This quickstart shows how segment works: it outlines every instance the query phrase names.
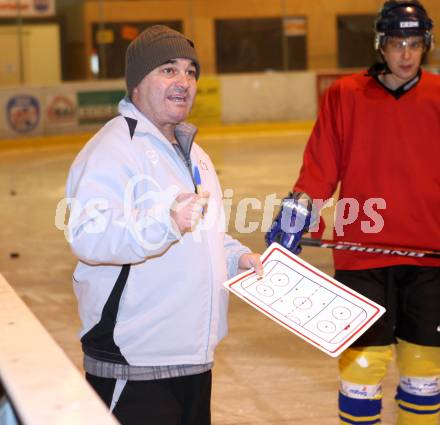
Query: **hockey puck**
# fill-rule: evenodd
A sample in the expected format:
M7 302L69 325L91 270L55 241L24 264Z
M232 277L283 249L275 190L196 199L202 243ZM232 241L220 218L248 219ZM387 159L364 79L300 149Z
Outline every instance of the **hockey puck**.
M20 254L17 252L11 252L9 255L11 259L14 259L19 258Z

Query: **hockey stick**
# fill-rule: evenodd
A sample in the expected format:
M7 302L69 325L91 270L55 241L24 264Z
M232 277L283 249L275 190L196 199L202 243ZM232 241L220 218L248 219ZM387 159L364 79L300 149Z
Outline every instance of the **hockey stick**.
M406 247L400 247L382 246L358 243L323 239L302 238L300 244L303 246L326 248L359 252L366 253L390 255L405 257L422 258L440 258L440 250L429 250Z

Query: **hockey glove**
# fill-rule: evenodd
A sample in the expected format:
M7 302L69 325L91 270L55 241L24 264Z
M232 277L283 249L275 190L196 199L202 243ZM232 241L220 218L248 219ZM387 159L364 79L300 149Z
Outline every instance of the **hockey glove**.
M309 197L301 193L290 193L287 197L282 200L280 208L277 215L265 237L267 246L274 242L278 243L298 256L301 251L300 241L302 236L316 220L316 215L312 210L312 203Z

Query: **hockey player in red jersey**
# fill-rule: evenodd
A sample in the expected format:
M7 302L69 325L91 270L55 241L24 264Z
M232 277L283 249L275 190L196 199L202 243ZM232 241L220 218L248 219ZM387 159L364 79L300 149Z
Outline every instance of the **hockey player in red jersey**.
M348 220L343 227L335 225L335 240L368 244L440 249L440 77L420 69L423 58L433 45L432 22L422 4L416 0L404 1L391 0L384 3L375 21L375 46L383 60L368 71L338 79L325 94L319 116L305 150L303 164L298 179L266 236L267 243L278 241L294 252L300 251L298 244L314 210L311 205L331 197L339 183L342 210L356 206L357 220ZM396 343L396 358L400 373L396 396L399 425L438 425L440 406L440 259L401 257L342 250L334 252L335 278L387 308L387 313L349 348L340 357L339 415L341 424L381 424L382 382L393 354L392 347ZM301 231L292 233L281 225L283 209L306 224ZM339 211L335 216L344 217L345 211Z

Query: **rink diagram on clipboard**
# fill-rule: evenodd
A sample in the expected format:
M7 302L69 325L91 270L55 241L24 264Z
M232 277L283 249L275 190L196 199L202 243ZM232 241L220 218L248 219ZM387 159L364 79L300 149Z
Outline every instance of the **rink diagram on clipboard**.
M264 278L259 277L252 273L243 273L240 277L225 283L226 287L248 303L302 338L332 356L337 356L377 320L384 313L385 309L341 284L294 255L277 244L272 244L262 257L264 268Z

